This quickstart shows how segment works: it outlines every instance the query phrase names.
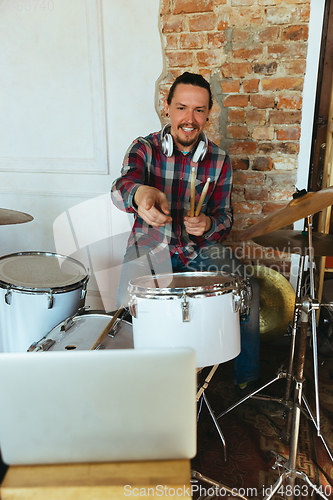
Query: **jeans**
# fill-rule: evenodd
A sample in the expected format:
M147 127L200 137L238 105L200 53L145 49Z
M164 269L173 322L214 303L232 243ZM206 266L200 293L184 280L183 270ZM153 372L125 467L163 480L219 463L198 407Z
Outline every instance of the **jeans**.
M236 385L254 380L259 379L260 349L259 318L259 286L257 282L247 271L244 265L233 256L230 248L218 243L212 243L199 250L197 257L191 260L185 265L176 253L170 257L167 251L165 260L161 263L156 262L152 253L147 248L129 247L126 251L120 277L117 298L117 308L121 305L128 305L129 297L127 289L129 281L137 277L153 274L159 274L177 272L213 271L221 271L231 274L236 274L242 278L249 278L252 290L251 308L248 321L240 323L241 343L241 353L234 359L233 368L233 380Z

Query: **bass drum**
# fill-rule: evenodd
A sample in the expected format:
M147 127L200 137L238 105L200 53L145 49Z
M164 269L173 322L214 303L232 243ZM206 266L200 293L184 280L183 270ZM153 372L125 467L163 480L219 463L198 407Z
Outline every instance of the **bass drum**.
M38 252L24 252L0 257L0 350L4 352L25 352L33 342L37 341L61 321L77 312L80 308L84 307L88 277L87 269L78 260L57 254Z
M53 351L64 351L102 349L124 349L133 348L133 343L132 324L120 318L113 320L113 315L98 311L92 311L90 312L81 312L69 318L62 322L53 329L43 338L39 341L31 345L28 351L32 352Z

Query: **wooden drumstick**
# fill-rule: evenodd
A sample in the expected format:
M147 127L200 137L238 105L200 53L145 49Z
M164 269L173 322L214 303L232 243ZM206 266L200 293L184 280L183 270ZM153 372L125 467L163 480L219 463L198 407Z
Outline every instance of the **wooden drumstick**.
M113 325L122 312L123 312L124 306L121 306L111 319L110 321L99 336L90 349L91 350L95 350L98 345L99 345L101 341L110 330Z
M210 179L209 177L206 182L202 192L196 209L195 214L196 218L199 214L205 197L209 187Z
M191 176L191 189L190 208L190 217L194 217L195 207L195 167L192 167Z

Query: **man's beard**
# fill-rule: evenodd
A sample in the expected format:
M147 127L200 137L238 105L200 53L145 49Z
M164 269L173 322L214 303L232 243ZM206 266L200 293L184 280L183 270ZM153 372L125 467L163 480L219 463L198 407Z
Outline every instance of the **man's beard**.
M177 139L178 143L184 147L188 147L193 145L197 142L198 138L198 134L193 138L184 138L186 139L181 138L177 133ZM199 129L195 128L196 131ZM178 128L181 130L181 127Z

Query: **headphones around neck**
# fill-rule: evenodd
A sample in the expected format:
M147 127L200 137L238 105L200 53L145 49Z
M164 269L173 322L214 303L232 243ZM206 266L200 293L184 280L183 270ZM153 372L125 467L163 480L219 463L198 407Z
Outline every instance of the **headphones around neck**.
M169 126L170 128L170 123L167 123L163 128L161 132L161 147L162 151L167 157L171 157L173 153L173 139L171 134L165 131ZM192 161L196 163L204 159L208 149L208 140L206 135L203 131L201 135L203 139L199 141L198 145L194 153Z

